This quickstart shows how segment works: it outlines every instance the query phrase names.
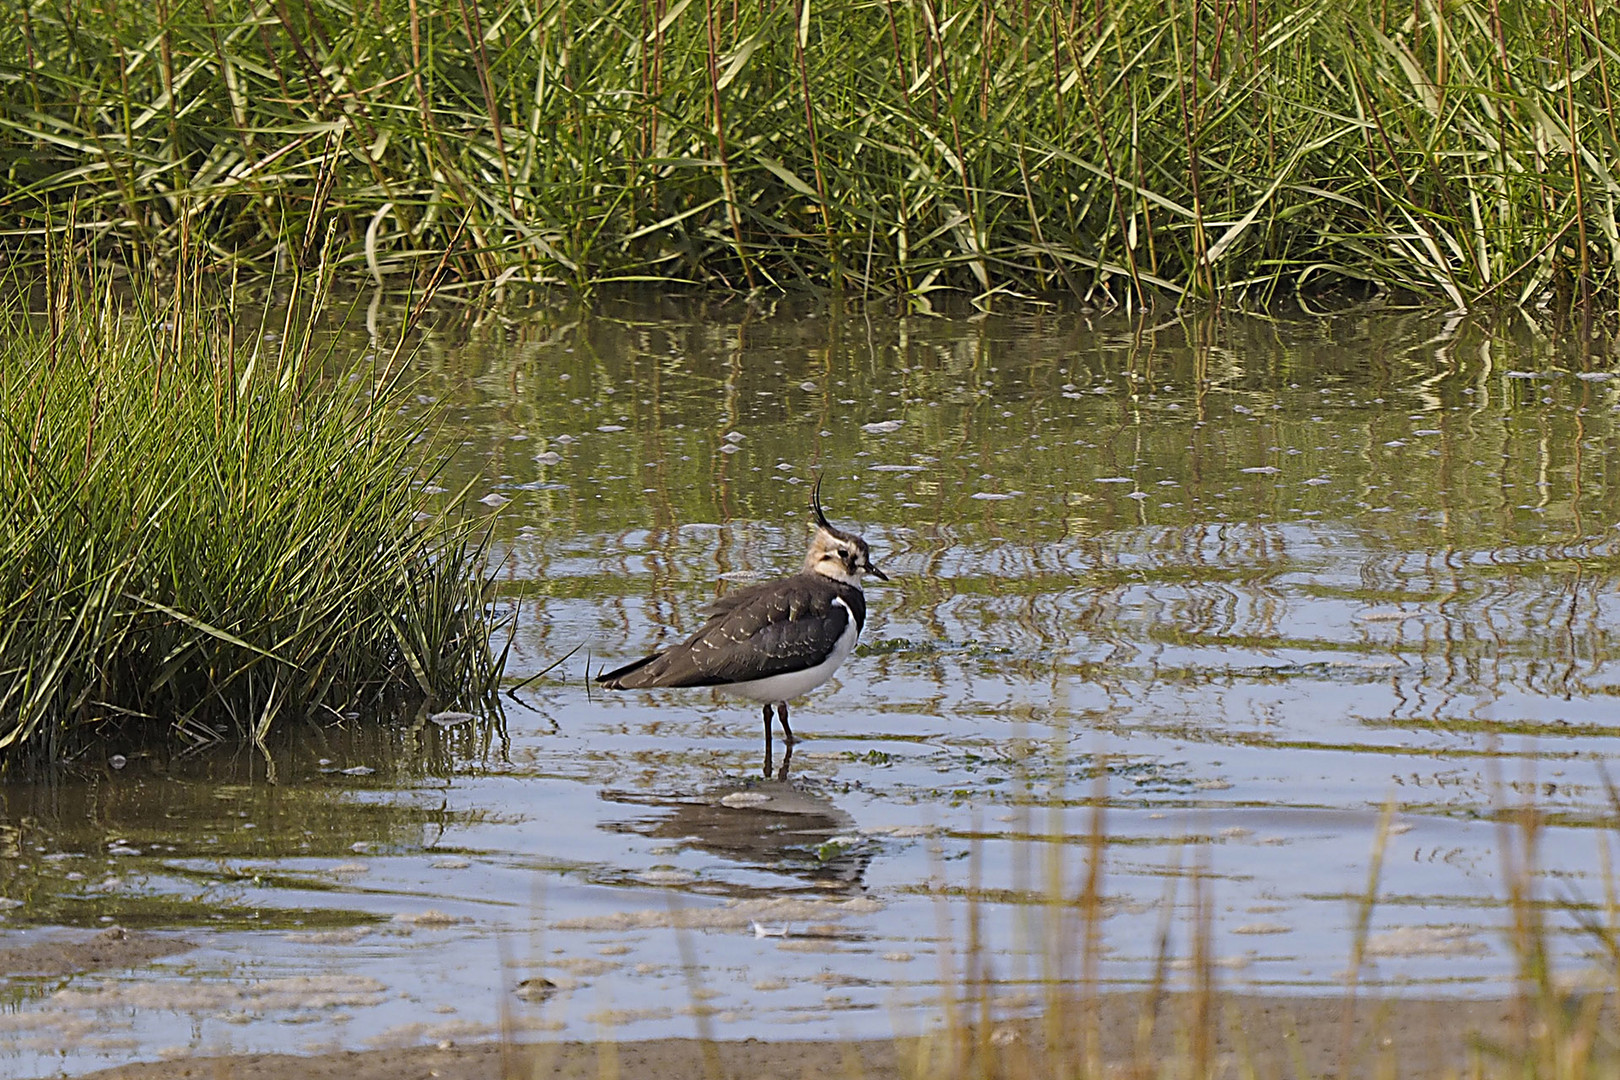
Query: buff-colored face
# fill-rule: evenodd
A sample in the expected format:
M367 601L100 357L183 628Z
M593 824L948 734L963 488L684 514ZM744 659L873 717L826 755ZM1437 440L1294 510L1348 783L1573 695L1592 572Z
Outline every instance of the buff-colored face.
M868 544L861 538L823 527L818 529L806 558L805 570L810 571L853 584L858 584L862 573L870 574L882 580L888 580L886 575L871 563Z
M818 477L812 493L811 507L818 529L807 554L804 569L857 586L862 574L868 573L881 580L888 580L887 575L871 564L868 544L860 537L840 530L828 521L820 501L821 481Z

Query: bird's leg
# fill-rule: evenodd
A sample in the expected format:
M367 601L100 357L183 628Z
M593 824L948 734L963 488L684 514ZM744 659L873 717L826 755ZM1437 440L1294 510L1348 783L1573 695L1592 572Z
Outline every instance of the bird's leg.
M797 741L789 726L788 719L788 709L787 702L777 702L778 717L784 732L786 745L790 748Z
M763 705L763 715L765 746L765 757L763 769L763 774L767 779L771 776L773 756L772 747L772 705L768 702Z
M790 742L785 746L784 753L784 757L780 768L775 777L778 782L786 782L788 776L793 748L793 744ZM769 761L767 764L767 775L769 772Z

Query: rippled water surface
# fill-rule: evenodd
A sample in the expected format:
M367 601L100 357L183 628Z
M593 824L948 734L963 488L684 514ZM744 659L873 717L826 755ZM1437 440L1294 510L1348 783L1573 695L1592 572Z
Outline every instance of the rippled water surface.
M460 451L436 485L493 515L504 601L515 614L506 722L297 731L275 746L77 763L35 783L0 786L0 948L78 936L111 925L180 935L196 946L146 965L0 981L0 1072L28 1075L177 1053L318 1049L481 1038L880 1035L926 1024L977 923L1001 991L1013 1005L1048 975L1075 971L1074 934L1044 900L1079 896L1092 851L1103 852L1099 980L1129 986L1151 978L1165 928L1175 978L1203 919L1222 985L1276 992L1340 992L1387 805L1391 806L1360 980L1395 993L1501 993L1514 967L1503 900L1522 854L1509 809L1533 802L1539 813L1537 887L1561 904L1602 903L1611 808L1601 779L1619 750L1617 390L1608 349L1525 326L1384 313L1308 321L1151 322L1072 315L920 319L613 301L589 318L546 309L446 321L426 339L416 400ZM584 677L695 630L703 603L745 582L796 569L809 536L808 485L819 474L833 520L862 531L891 583L870 582L865 643L833 681L794 706L799 743L785 779L764 779L757 707L700 691L604 694ZM1554 919L1561 966L1580 969L1592 944L1566 911ZM547 677L518 686L579 646Z

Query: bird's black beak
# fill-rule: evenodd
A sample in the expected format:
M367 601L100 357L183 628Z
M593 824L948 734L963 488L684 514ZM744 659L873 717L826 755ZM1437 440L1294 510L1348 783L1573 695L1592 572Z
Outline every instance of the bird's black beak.
M889 576L868 562L864 569L864 572L872 575L880 580L889 581Z

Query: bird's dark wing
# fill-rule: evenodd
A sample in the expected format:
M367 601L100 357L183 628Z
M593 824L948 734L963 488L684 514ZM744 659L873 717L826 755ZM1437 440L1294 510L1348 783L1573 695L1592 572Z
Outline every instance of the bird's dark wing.
M827 656L854 617L857 631L865 618L864 598L858 589L816 574L800 574L795 577L750 587L727 595L710 606L710 618L698 632L681 644L598 678L612 688L709 686L754 680L816 666Z

